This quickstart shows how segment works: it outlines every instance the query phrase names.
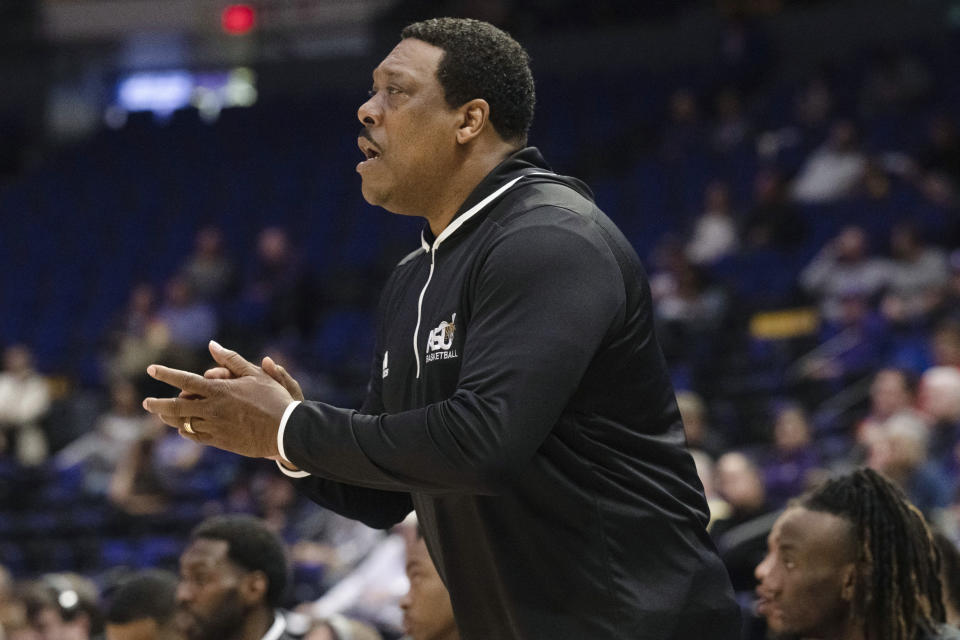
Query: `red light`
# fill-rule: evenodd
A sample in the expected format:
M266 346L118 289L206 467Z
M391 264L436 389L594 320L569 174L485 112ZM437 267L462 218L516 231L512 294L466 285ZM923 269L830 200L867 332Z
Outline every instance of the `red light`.
M256 19L254 10L250 5L240 4L227 6L223 11L221 18L223 28L227 33L235 35L241 35L247 33L254 27Z

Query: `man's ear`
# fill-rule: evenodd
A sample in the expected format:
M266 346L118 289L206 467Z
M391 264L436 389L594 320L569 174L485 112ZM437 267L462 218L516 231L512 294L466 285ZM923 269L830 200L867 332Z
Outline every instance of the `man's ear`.
M849 603L853 601L855 593L856 581L856 565L853 563L848 563L843 569L842 579L841 596L842 600Z
M262 571L252 571L245 575L241 581L239 591L242 600L247 604L253 605L265 601L268 587L268 580L266 574Z
M484 99L478 98L469 101L457 109L460 114L459 126L457 132L457 142L460 144L465 144L474 139L489 125L490 106Z

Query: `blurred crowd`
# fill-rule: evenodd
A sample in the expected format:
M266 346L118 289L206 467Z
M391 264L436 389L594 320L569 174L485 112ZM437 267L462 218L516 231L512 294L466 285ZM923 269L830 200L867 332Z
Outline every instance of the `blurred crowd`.
M664 181L679 181L685 201L669 201L672 220L656 238L637 238L638 250L646 246L658 335L673 374L688 440L711 508L711 530L750 621L757 566L765 556L770 528L790 501L833 475L867 465L895 483L950 545L960 544L960 156L960 87L925 56L900 50L873 52L854 83L826 68L787 92L770 89L762 39L739 22L726 33L720 84L671 89L655 126L619 129L601 154L584 147L569 171L604 183L643 180L613 164L633 150L652 160ZM102 629L109 591L135 569L175 568L197 522L220 513L252 513L286 543L293 569L287 604L314 625L345 614L392 638L402 634L400 599L407 589L405 552L415 535L374 531L304 502L272 466L199 447L143 413L138 402L146 395L170 395L144 375L153 361L197 371L207 367L206 342L212 337L251 358L269 354L298 380L307 398L356 405L368 366L370 308L358 309L358 291L373 291L383 272L341 272L334 282L318 282L296 238L279 226L261 229L250 265L226 249L223 229L211 224L196 231L190 256L159 282L138 282L102 337L98 359L105 375L93 401L70 395L36 369L28 345L7 345L0 380L0 563L0 628L19 640L95 637ZM598 187L598 200L630 235L631 219ZM318 342L320 314L339 303L346 309ZM96 416L86 432L71 431L77 412ZM659 183L632 187L654 192ZM46 631L77 624L77 631Z

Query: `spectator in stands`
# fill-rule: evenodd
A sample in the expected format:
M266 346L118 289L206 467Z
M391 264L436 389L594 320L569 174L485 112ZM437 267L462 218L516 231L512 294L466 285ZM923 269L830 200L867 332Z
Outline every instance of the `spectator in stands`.
M699 449L691 449L690 453L696 467L697 473L703 487L710 514L710 520L707 527L709 532L712 528L713 524L718 520L726 518L730 515L730 507L717 492L715 488L715 479L716 475L714 459L704 451Z
M669 360L698 364L704 362L716 345L715 339L727 312L727 297L723 290L709 283L702 270L683 260L676 265L677 270L669 275L670 280L664 279L658 282L658 286L665 285L658 291L654 313L662 349Z
M898 112L914 104L929 92L932 82L931 72L920 59L908 52L891 50L880 52L875 58L865 77L860 94L859 113L866 115L873 115Z
M701 149L705 135L704 126L701 119L697 97L689 88L679 88L669 98L667 123L663 130L661 142L661 153L666 160L679 160Z
M937 530L934 534L934 541L939 552L940 560L940 575L943 592L943 600L946 622L953 627L960 628L960 550L954 542L941 532Z
M794 199L803 203L820 203L834 201L850 195L860 183L866 168L866 157L859 148L856 129L853 123L847 120L842 120L835 123L826 142L810 155L792 184L792 194Z
M949 279L948 259L942 250L924 244L916 227L908 223L901 223L892 228L890 241L893 259L890 264L888 291L882 303L883 314L892 321L902 323L926 319L941 302Z
M932 460L939 466L940 472L956 482L960 476L960 398L960 370L953 367L939 366L927 370L921 378L919 394L919 406L922 412L927 415L930 426L930 448Z
M803 492L809 485L809 475L818 467L820 460L813 441L812 432L806 413L799 404L789 403L777 409L773 433L773 447L762 464L762 472L768 504L773 507L781 507L788 500Z
M288 566L283 542L260 521L250 516L231 515L214 517L204 521L192 532L188 546L180 557L180 581L176 591L178 627L188 640L289 640L296 637L289 632L286 617L278 608L288 581Z
M740 93L734 87L727 87L720 90L714 102L716 122L712 135L712 141L714 149L720 152L732 151L747 142L752 133L752 124L745 113L744 107Z
M143 436L132 445L118 463L108 488L108 496L111 503L117 508L130 515L153 515L161 513L167 506L169 498L153 465L153 456L157 440L165 434L166 430L154 423L148 426Z
M742 231L742 240L745 247L757 249L768 248L783 251L794 249L803 244L807 230L806 224L794 205L788 200L782 178L777 172L767 169L762 169L757 173L754 183L754 205L745 218Z
M235 284L235 270L232 262L224 253L222 232L217 226L204 226L196 235L194 252L181 270L181 275L187 283L198 301L210 303L222 302L232 292Z
M742 453L730 452L720 457L716 464L716 486L718 494L731 506L731 516L725 520L716 522L711 533L716 539L727 530L768 511L765 488L761 472L755 463Z
M260 232L257 242L257 259L252 276L245 286L243 297L249 305L259 308L263 318L263 329L270 335L278 337L307 337L312 332L314 324L314 310L317 305L312 279L305 264L292 245L286 231L277 227L267 227Z
M51 397L47 381L34 369L32 352L25 346L20 344L7 347L3 357L4 370L0 374L0 456L10 448L12 439L16 459L23 465L32 466L43 462L47 455L47 440L42 428L41 422L50 409Z
M95 584L90 580L79 575L70 573L45 574L38 580L27 585L23 594L27 618L30 628L36 633L35 640L91 640L103 632L102 615L98 606L99 595Z
M701 450L713 457L721 455L726 450L726 444L721 436L714 430L710 428L706 405L701 397L693 391L685 390L677 392L677 401L684 427L688 448L695 450Z
M893 183L890 175L879 159L871 158L867 162L861 185L860 194L865 200L865 206L877 206L889 201L892 191Z
M768 538L768 554L756 568L758 613L766 618L769 629L776 634L808 638L903 640L956 638L960 636L943 627L944 614L936 548L927 525L896 486L868 468L829 481L791 506L778 518Z
M729 507L726 516L715 519L710 534L716 543L722 559L729 573L735 592L749 591L754 587L753 570L763 553L763 537L769 529L772 523L761 472L755 463L742 453L732 452L721 456L716 465L716 489Z
M406 555L406 571L410 586L408 591L401 601L404 630L411 640L459 640L460 636L454 616L449 594L433 563L423 539L418 530L417 538L407 544Z
M97 419L94 429L78 438L58 453L54 459L55 466L60 470L82 465L84 491L93 495L104 496L108 493L109 484L118 463L125 455L131 446L143 433L147 420L138 401L138 391L130 380L118 379L110 385L112 406Z
M744 92L750 92L760 84L775 59L775 54L772 50L764 30L744 12L735 11L729 13L725 18L715 52L714 73L717 73L722 81L732 84Z
M8 632L25 627L25 612L22 601L15 592L12 575L6 567L0 564L0 639L6 639Z
M928 140L927 145L920 153L918 159L920 167L925 174L935 174L945 176L956 186L960 186L960 135L957 130L957 125L951 117L944 113L938 113L932 117L928 124L927 133Z
M878 437L871 443L868 454L868 465L886 476L901 488L912 503L928 517L949 505L952 497L950 484L935 465L928 462L928 447L929 435L927 427L921 418L912 413L894 414L881 429Z
M806 292L818 299L824 317L829 321L839 321L843 318L842 303L845 296L856 295L870 298L878 294L888 284L890 270L887 261L869 255L867 235L859 226L848 226L827 244L804 269L800 275L800 282Z
M931 357L934 365L960 368L960 319L948 318L937 325L931 337Z
M196 298L188 281L183 276L175 276L168 281L165 288L166 296L164 303L158 311L158 319L166 326L172 349L181 348L191 350L201 350L212 335L216 335L218 328L217 316L212 306Z
M229 467L235 467L235 461L205 449L196 443L180 437L160 422L150 417L141 436L121 458L111 479L108 494L110 501L119 509L132 516L148 516L158 514L166 510L174 495L190 495L200 499L211 499L210 491L224 490L233 476ZM215 479L218 485L203 492L191 481L197 478L202 469Z
M686 247L686 255L694 265L709 265L736 251L738 244L737 228L731 208L729 188L724 182L714 181L707 187L705 195L705 209L695 222L691 237Z
M106 640L178 640L180 636L175 627L175 596L177 588L177 577L169 572L157 570L146 570L130 577L123 581L112 595L106 614Z
M144 367L162 356L169 343L169 334L166 327L157 316L156 292L151 284L141 283L133 287L125 309L119 314L108 333L109 351L105 368L109 377L135 380L140 376L144 376Z
M895 414L913 411L917 383L915 378L908 370L893 368L886 368L876 372L870 387L870 408L867 416L855 426L854 441L861 450L859 456L864 456L869 445L880 436L884 423Z
M797 94L795 102L794 115L797 122L806 130L812 133L825 131L828 123L834 113L835 99L833 90L824 74L817 74L810 79Z
M951 251L948 257L949 279L940 307L935 312L936 317L942 321L947 319L960 320L960 249L956 249Z

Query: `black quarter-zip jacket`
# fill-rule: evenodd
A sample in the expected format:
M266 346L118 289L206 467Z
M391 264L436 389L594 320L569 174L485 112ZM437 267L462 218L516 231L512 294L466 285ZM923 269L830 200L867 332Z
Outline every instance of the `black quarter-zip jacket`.
M360 412L305 401L291 412L280 435L286 457L311 475L293 482L316 502L374 526L389 527L415 507L429 550L449 590L461 636L465 639L585 639L739 638L739 614L726 573L705 530L709 512L685 440L675 397L654 331L649 286L635 251L578 180L550 173L536 148L525 148L506 159L481 182L439 238L424 229L421 247L396 266L381 297L376 348L368 396Z

